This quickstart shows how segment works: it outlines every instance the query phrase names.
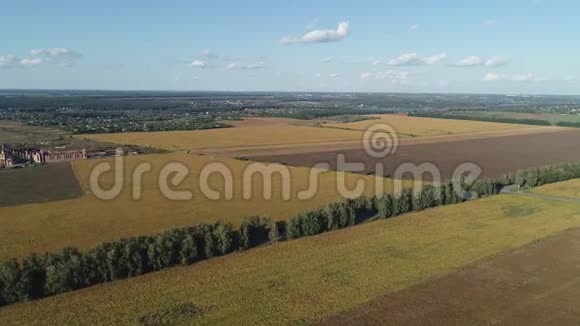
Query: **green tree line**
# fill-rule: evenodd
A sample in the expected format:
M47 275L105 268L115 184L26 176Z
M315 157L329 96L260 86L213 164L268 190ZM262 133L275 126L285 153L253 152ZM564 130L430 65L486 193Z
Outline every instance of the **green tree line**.
M409 116L421 117L434 118L445 119L466 120L501 123L520 124L533 125L546 126L550 126L551 124L548 120L534 119L522 119L502 117L492 116L494 117L489 117L466 115L450 114L434 113L416 112L414 113L410 113Z

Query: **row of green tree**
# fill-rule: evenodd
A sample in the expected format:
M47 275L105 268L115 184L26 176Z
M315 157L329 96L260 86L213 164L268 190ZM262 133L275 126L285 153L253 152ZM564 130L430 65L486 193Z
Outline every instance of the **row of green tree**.
M569 127L580 128L580 122L561 121L560 121L556 123L556 126L567 127Z
M546 126L550 126L551 124L548 120L534 119L523 119L511 118L496 116L491 116L487 117L483 116L463 115L457 114L430 113L422 112L417 112L415 113L411 113L408 115L419 117L436 118L443 119L466 120L501 123L520 124L533 125Z
M497 194L504 186L514 184L523 189L580 177L580 163L567 163L519 171L514 175L507 175L497 180L485 179L468 180L462 179L440 185L425 185L419 193L406 189L396 196L389 194L369 198L364 196L326 205L322 208L299 214L287 221L274 222L270 217L246 217L236 231L231 224L221 223L207 224L170 230L155 235L134 237L105 243L85 251L67 247L58 253L33 254L21 260L11 259L0 264L0 306L49 296L91 286L97 284L132 277L178 265L187 265L216 256L220 256L239 250L245 250L275 241L305 237L343 228L374 219L382 219L439 206L459 203L468 200Z
M532 168L518 171L514 176L508 176L509 180L505 180L511 184L515 184L518 188L523 189L530 188L577 178L580 178L580 163L561 163L538 168Z

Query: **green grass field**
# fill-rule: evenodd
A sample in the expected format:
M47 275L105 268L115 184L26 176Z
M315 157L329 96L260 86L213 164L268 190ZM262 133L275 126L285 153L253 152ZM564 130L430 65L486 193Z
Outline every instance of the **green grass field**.
M557 206L551 200L515 195L498 195L485 199L413 213L390 219L365 224L313 237L281 243L206 261L187 267L181 267L32 302L0 308L0 325L28 325L35 324L54 325L137 324L165 318L171 324L247 325L252 324L304 324L346 311L377 297L451 272L500 252L518 247L567 229L580 226L580 203L558 202Z
M41 166L13 169L0 169L0 206L10 206L70 199L80 197L83 193L80 185L69 162L60 162Z

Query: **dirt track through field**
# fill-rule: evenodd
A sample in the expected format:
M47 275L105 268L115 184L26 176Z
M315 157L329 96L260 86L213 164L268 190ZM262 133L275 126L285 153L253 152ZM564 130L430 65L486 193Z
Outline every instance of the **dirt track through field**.
M573 229L510 252L502 254L464 270L427 283L376 299L349 312L331 318L319 324L324 325L511 325L578 325L580 316L580 229Z
M417 165L424 163L431 163L435 165L441 174L442 179L450 179L456 167L464 163L474 163L482 169L482 176L496 178L508 173L513 173L519 169L542 166L555 163L580 161L580 129L543 129L551 132L521 133L501 136L473 138L473 135L466 135L462 138L441 137L444 141L432 141L434 137L422 141L418 138L416 142L402 142L396 152L384 158L376 159L370 156L363 149L351 149L345 150L337 149L330 151L331 147L327 147L326 151L314 153L298 153L278 155L251 156L247 158L257 161L280 163L295 166L313 166L319 163L328 163L332 169L337 169L337 162L338 154L344 154L346 163L364 163L364 169L359 173L376 174L376 163L383 163L384 169L383 176L394 176L398 167L405 163L411 163Z

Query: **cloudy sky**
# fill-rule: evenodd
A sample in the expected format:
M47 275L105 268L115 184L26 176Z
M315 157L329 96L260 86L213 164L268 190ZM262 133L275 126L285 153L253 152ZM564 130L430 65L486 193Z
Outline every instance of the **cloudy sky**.
M270 1L134 1L23 0L3 2L0 13L0 88L88 89L319 91L517 93L580 94L580 2L573 0L449 1Z

